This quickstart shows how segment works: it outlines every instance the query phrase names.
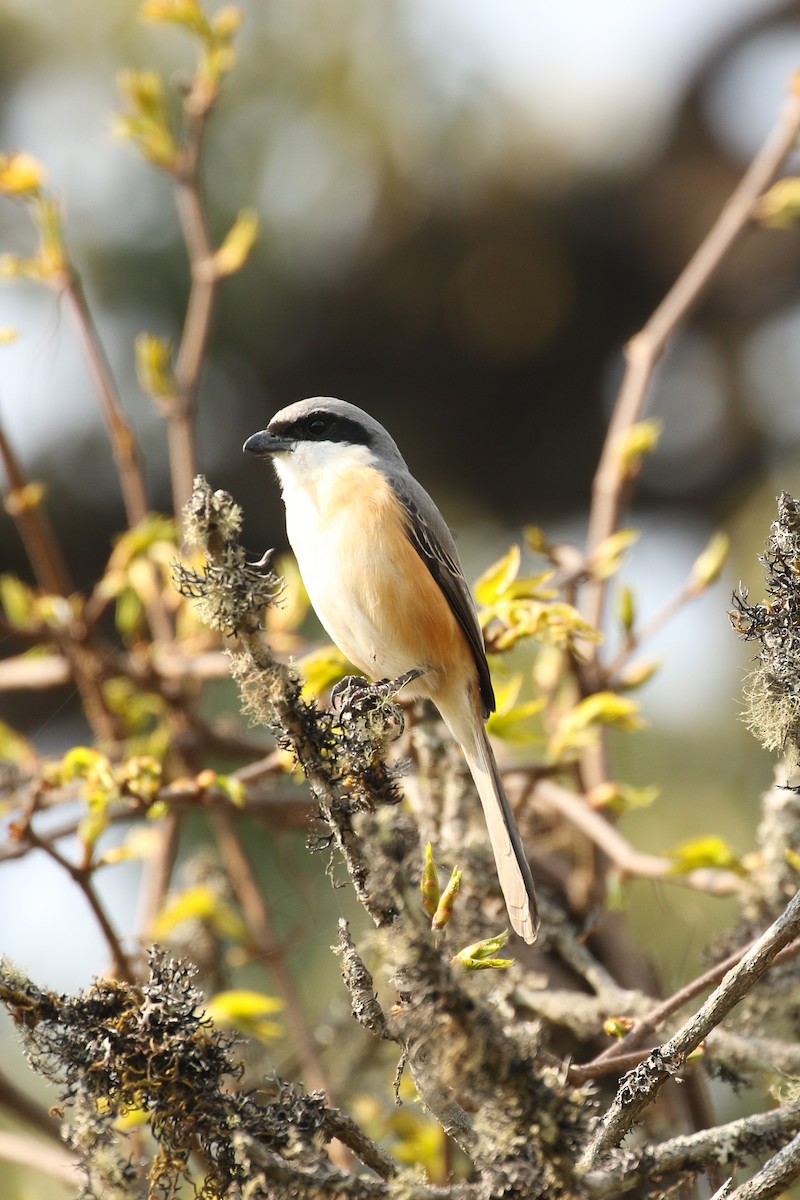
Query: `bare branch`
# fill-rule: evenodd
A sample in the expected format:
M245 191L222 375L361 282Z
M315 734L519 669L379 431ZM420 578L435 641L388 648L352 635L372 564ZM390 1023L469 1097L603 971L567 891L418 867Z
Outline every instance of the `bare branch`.
M640 332L629 341L625 351L626 371L608 429L594 483L587 544L589 557L616 528L623 500L625 480L619 466L620 437L639 419L654 368L673 332L694 305L732 247L750 221L757 201L776 176L795 145L800 128L800 87L794 77L789 83L789 95L777 122L726 204L716 222L670 290ZM588 585L584 607L585 618L595 627L601 624L606 581L592 580Z
M144 520L149 509L140 457L134 434L124 414L112 372L91 313L87 304L80 279L72 266L68 264L61 280L62 291L67 301L82 343L86 363L94 383L120 482L127 519L131 527Z
M44 1144L39 1140L23 1134L0 1129L0 1161L35 1170L47 1175L74 1189L82 1182L82 1174L78 1166L75 1156L62 1146Z
M285 949L275 933L269 907L256 878L229 809L218 808L211 815L216 843L232 887L241 908L255 952L272 974L284 1004L284 1013L301 1065L305 1085L311 1089L323 1091L335 1103L334 1090L322 1063L313 1030L307 1019L304 1006L286 962Z
M672 860L638 851L616 830L602 814L589 807L581 796L548 779L541 779L535 784L534 798L549 804L590 838L624 876L628 876L657 879L685 886L714 895L724 895L739 892L742 886L741 878L734 872L718 868L697 868L684 874L674 874Z
M51 595L69 595L73 588L67 567L43 505L44 495L32 495L18 459L3 429L0 424L0 459L5 469L8 483L4 500L5 509L15 521L38 583L42 590Z
M94 887L90 871L81 868L72 863L66 858L48 841L42 838L28 825L22 835L37 848L42 850L62 868L66 871L84 894L105 939L111 955L113 974L118 980L130 982L136 977L128 956L123 949L119 936L114 929Z

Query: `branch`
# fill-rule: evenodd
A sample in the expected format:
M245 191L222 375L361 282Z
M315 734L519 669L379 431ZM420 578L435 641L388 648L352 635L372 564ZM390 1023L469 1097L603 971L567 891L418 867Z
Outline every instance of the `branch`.
M800 891L795 896L781 915L755 943L692 1017L665 1043L651 1054L642 1065L622 1079L617 1093L596 1134L583 1154L579 1168L585 1171L622 1139L665 1082L679 1071L686 1058L768 970L776 955L800 933Z
M338 950L342 959L342 976L350 995L353 1018L364 1028L378 1038L396 1040L374 990L373 978L357 951L349 931L349 923L344 917L338 920Z
M63 1146L46 1145L39 1140L20 1133L0 1130L0 1161L39 1171L60 1181L73 1189L79 1186L83 1179L83 1175L74 1156Z
M22 655L7 658L0 662L0 691L25 690L38 690L66 685L71 678L69 661L60 654L48 654L41 657ZM202 681L229 678L229 658L220 651L209 651L195 655L189 655L170 649L162 649L156 646L153 650L151 664L157 676L170 681L179 680L197 680ZM125 656L119 656L119 666L123 673L135 674L131 660Z
M609 426L594 481L586 554L590 559L599 546L617 528L625 483L618 457L621 437L640 417L654 368L674 330L687 315L752 217L755 204L776 176L794 147L800 128L800 85L794 76L789 85L789 95L775 125L726 204L717 220L678 279L642 329L630 340L625 350L626 370ZM584 614L590 624L599 628L607 583L594 579L587 586Z
M312 1090L322 1090L335 1103L332 1085L322 1064L314 1032L307 1019L303 1002L286 964L285 951L274 930L271 915L262 891L256 879L246 852L228 809L219 808L211 814L216 843L233 890L245 919L253 949L271 972L284 1003L284 1013L301 1064L304 1084Z
M697 868L684 874L673 873L674 864L671 859L638 851L598 812L588 806L582 797L549 779L540 779L534 790L534 798L545 801L585 834L602 851L624 876L650 878L685 886L714 895L726 895L741 891L742 881L735 872L711 867Z
M176 204L190 265L191 287L175 367L176 394L166 408L169 458L176 521L181 525L184 509L190 500L197 463L194 422L198 388L210 330L218 278L213 267L213 251L201 194L199 171L204 134L215 96L193 87L184 100L185 132L173 174L176 182Z
M626 1069L632 1064L626 1057L644 1038L658 1029L670 1015L680 1009L698 994L721 980L729 969L734 967L755 944L755 939L744 947L738 949L719 963L680 988L669 997L657 1004L646 1014L637 1020L625 1036L584 1066L573 1064L570 1068L570 1077L579 1083L606 1074L610 1071ZM800 949L800 943L795 942L777 954L770 966L774 968L795 957Z
M120 482L128 524L133 526L143 521L149 511L140 457L134 434L124 415L113 375L85 297L80 279L73 267L69 263L64 270L61 282L62 291L67 300L83 346L85 360L94 383Z
M618 1195L641 1185L642 1178L651 1178L674 1172L702 1169L710 1164L729 1165L755 1153L763 1152L765 1145L783 1135L795 1133L800 1127L800 1101L796 1100L782 1107L765 1113L756 1114L690 1135L678 1137L654 1146L649 1146L625 1153L619 1160L603 1170L593 1170L586 1173L583 1182L590 1196L599 1198ZM750 1200L775 1193L745 1193ZM785 1176L781 1178L785 1182L793 1176Z
M728 1194L728 1200L769 1200L782 1194L789 1183L800 1175L800 1134L796 1134L794 1138L776 1154L748 1181Z
M17 1120L21 1120L61 1146L61 1140L56 1123L48 1111L19 1088L0 1072L0 1106Z
M67 872L83 893L101 929L111 955L114 976L119 980L130 982L136 977L129 959L122 947L119 936L114 929L97 895L88 871L76 866L67 859L49 842L41 837L28 825L21 834L34 846L42 850L62 868Z
M38 494L32 492L24 475L20 463L3 429L0 424L0 457L6 472L8 483L4 500L6 510L15 522L39 586L48 594L67 596L73 589L68 570L42 503L44 496L42 491Z

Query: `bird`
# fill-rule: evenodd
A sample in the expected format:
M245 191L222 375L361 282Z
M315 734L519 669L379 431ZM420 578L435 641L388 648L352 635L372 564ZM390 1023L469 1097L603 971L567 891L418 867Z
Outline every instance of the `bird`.
M242 450L273 461L285 506L287 535L312 606L328 635L349 661L371 681L395 680L407 696L430 699L463 752L482 805L500 883L512 928L529 944L537 938L539 919L534 883L521 838L484 725L496 703L480 623L451 532L431 497L412 475L392 437L375 418L351 403L331 397L313 397L285 406L245 442Z

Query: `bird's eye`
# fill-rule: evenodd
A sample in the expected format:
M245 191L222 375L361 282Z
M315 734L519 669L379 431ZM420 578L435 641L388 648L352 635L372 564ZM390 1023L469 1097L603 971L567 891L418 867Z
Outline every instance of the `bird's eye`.
M326 428L326 423L324 419L320 418L316 418L311 420L308 428L311 433L317 435L323 433Z

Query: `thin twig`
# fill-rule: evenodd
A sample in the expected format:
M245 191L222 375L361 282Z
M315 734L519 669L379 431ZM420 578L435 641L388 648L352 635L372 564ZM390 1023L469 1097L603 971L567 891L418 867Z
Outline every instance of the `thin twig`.
M71 679L69 664L62 655L48 654L40 657L21 655L10 657L0 662L0 691L27 690L39 690L66 685ZM176 651L155 647L150 661L157 677L172 681L180 680L205 681L226 678L229 674L229 659L221 651L210 651L193 656ZM115 667L119 667L122 674L134 674L133 663L123 655L115 659ZM43 630L37 638L46 639L47 633Z
M42 838L28 825L23 836L37 848L43 851L64 870L68 873L84 894L100 927L111 955L114 975L118 980L131 982L136 978L129 959L122 947L120 939L113 927L108 916L95 891L90 872L78 867L61 854L50 842Z
M686 984L653 1008L648 1014L637 1020L624 1037L597 1056L589 1063L582 1065L573 1064L570 1069L571 1078L579 1082L605 1073L607 1064L616 1063L641 1042L643 1038L656 1031L668 1016L682 1007L701 992L719 982L728 970L735 966L754 943L755 938L744 947L738 949L721 962ZM627 1063L620 1069L627 1069Z
M650 1034L656 1031L668 1017L681 1008L701 992L719 982L729 970L733 968L756 943L754 939L746 945L736 950L719 963L683 986L636 1021L625 1036L588 1063L583 1065L574 1064L570 1066L570 1077L576 1082L581 1082L613 1072L625 1070L636 1063L634 1047ZM800 942L795 941L776 955L771 965L773 969L794 958L800 951ZM640 1059L646 1055L639 1051Z
M0 1129L0 1161L39 1171L58 1180L73 1189L79 1185L83 1176L76 1159L63 1145L58 1147L44 1144L39 1140L23 1134Z
M632 654L664 627L681 609L699 594L690 580L670 599L641 627L632 631L619 650L614 659L607 668L609 685L613 687L619 673Z
M197 455L195 439L195 411L201 374L211 327L218 278L213 268L213 250L200 188L200 164L205 128L213 106L213 99L193 88L184 100L185 130L174 172L176 183L176 204L190 265L191 285L175 368L176 394L166 407L169 457L175 517L180 526L183 521L183 511L191 496L194 476L197 472Z
M588 1169L621 1140L664 1083L680 1069L686 1058L768 970L778 953L800 934L800 892L798 892L781 915L753 945L690 1019L639 1067L623 1078L615 1098L581 1159L582 1170Z
M153 851L146 856L143 867L139 898L137 926L139 930L139 940L146 945L151 939L151 932L155 921L163 906L169 887L179 848L182 815L180 810L172 806L163 821L159 822L158 841Z
M111 369L90 310L87 304L80 279L71 265L63 272L62 291L67 301L83 345L85 360L96 389L101 413L108 435L121 487L127 519L130 526L138 525L147 515L148 505L143 473L139 453L134 434L124 415Z
M48 1111L19 1088L0 1072L0 1106L17 1120L21 1120L60 1145L62 1144L57 1124Z
M83 347L85 360L94 383L120 483L128 525L132 527L144 521L148 511L148 501L139 451L134 432L125 417L114 377L85 296L80 278L69 263L62 272L61 289L68 302ZM168 644L173 635L170 619L166 609L158 596L146 604L147 616L155 639Z
M794 147L800 128L800 87L796 76L789 83L789 95L776 123L724 207L717 220L675 283L644 326L625 347L626 370L609 426L593 485L586 554L591 557L603 541L617 529L626 479L620 469L619 452L621 436L639 419L653 372L669 338L696 302L731 248L751 220L755 204L776 176ZM584 603L584 616L595 628L601 624L606 582L594 579L588 583Z
M716 983L756 944L753 940L704 973L681 988L639 1019L619 1042L605 1050L583 1066L572 1064L569 1078L580 1084L590 1079L598 1079L603 1075L622 1072L635 1064L645 1058L649 1051L632 1049L644 1038L661 1026L666 1019L707 988ZM800 942L795 941L771 960L770 971L797 956L800 949ZM753 1049L764 1039L751 1038L747 1040Z
M284 1014L302 1066L304 1082L311 1090L322 1090L334 1102L332 1085L322 1064L313 1031L306 1017L303 1003L286 964L284 948L276 936L267 902L257 880L229 810L217 809L211 815L211 821L220 855L244 916L255 951L271 972L285 1005Z
M38 583L44 592L53 595L68 596L73 589L67 566L55 537L42 502L44 497L33 499L27 494L27 482L17 457L3 429L0 424L0 457L6 472L8 484L4 500L5 508L15 521Z
M717 868L699 868L680 874L674 872L674 863L671 859L638 851L597 811L591 808L582 797L549 779L539 779L534 790L534 797L550 805L585 834L608 858L623 876L656 879L685 886L714 895L727 895L741 891L741 879L735 872Z

